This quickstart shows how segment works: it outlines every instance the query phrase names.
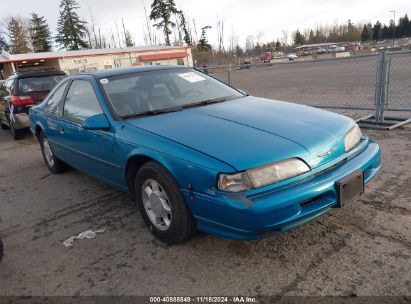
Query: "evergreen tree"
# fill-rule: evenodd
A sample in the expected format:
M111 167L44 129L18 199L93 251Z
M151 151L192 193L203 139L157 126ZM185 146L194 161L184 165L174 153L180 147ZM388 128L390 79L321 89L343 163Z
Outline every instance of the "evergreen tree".
M83 21L79 16L76 11L79 7L76 0L61 0L60 7L60 16L58 22L56 41L58 43L64 48L71 50L78 50L82 48L89 48L86 38L87 38L87 30L86 26L87 22Z
M316 41L315 36L313 30L311 29L309 33L309 43L315 43L315 39Z
M299 30L297 30L294 37L294 44L299 46L304 44L305 43L305 39L303 35L301 34Z
M183 12L181 11L179 12L180 20L180 24L184 34L184 36L183 38L185 42L188 46L192 45L192 40L189 32L187 23Z
M379 41L381 36L380 37L382 25L381 24L378 20L374 25L372 29L372 39L375 41Z
M175 27L175 23L171 21L171 15L179 12L176 7L174 0L154 0L151 6L151 12L149 18L155 21L159 20L161 21L153 25L157 28L162 30L164 34L165 40L166 45L170 45L170 34L172 33L171 28Z
M411 22L409 19L407 14L405 14L404 17L400 18L398 24L396 28L396 36L401 38L404 37L410 37L411 35Z
M235 48L235 53L237 57L239 57L243 56L244 52L242 48L237 44Z
M275 44L275 47L278 48L282 47L281 46L281 43L278 38Z
M206 30L211 28L211 26L206 26L201 29L201 37L197 46L197 49L198 47L199 51L208 52L212 50L212 46L208 43L207 34Z
M125 41L126 47L130 47L134 46L134 42L132 38L131 34L128 29L127 31L126 29L125 35L124 33L125 39Z
M364 24L361 34L361 40L362 42L369 41L371 39L369 30L366 24Z
M8 44L4 37L3 37L1 33L0 34L0 54L3 51L9 51L10 49Z
M26 29L24 23L20 18L16 18L12 17L7 27L10 39L10 49L11 53L15 54L26 53L30 51L28 38L26 34Z
M34 52L47 52L51 51L52 47L52 39L50 30L46 20L42 17L41 17L34 13L32 13L30 23L30 34L32 46Z
M124 20L122 20L123 32L124 36L124 40L126 47L130 47L134 46L134 42L132 38L132 36L129 30L125 28Z

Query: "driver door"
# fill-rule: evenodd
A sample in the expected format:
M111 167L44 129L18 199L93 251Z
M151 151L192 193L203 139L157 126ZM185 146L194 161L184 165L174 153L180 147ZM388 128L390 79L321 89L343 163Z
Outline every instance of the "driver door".
M103 113L100 101L97 96L91 82L86 79L74 79L71 84L61 109L61 115L57 124L60 134L59 138L62 146L66 152L66 156L69 160L68 163L82 171L106 180L118 184L121 177L119 165L115 163L114 144L114 126L111 126L109 130L87 130L83 128L82 123L89 117Z

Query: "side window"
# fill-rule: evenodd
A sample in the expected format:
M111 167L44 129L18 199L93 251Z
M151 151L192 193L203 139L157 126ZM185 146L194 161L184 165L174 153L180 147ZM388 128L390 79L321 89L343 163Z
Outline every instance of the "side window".
M103 113L97 98L90 82L83 80L76 80L73 81L67 94L66 99L64 106L64 111L63 116L67 117L67 118L82 122L87 118L91 116Z
M61 100L62 100L65 90L67 86L67 83L59 87L48 100L46 105L44 109L46 113L50 114L51 115L55 115L57 116L59 112L59 105Z

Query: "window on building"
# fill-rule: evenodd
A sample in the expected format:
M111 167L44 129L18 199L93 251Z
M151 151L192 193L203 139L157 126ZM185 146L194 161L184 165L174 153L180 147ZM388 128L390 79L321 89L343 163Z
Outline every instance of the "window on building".
M180 65L185 65L184 58L177 58L177 64Z

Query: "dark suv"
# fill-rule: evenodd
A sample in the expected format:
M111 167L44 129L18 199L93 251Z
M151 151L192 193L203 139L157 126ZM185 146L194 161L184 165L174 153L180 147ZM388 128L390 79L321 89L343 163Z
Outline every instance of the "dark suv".
M28 112L30 107L41 102L47 95L66 75L63 71L52 69L30 69L18 71L10 76L0 87L0 122L2 130L10 128L12 135L14 139L20 139L24 137L24 132L29 126Z

